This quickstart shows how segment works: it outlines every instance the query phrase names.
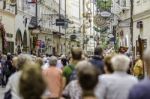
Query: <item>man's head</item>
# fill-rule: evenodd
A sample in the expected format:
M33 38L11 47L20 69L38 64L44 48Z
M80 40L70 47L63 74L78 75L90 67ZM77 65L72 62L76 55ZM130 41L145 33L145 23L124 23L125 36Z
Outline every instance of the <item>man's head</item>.
M77 60L78 61L82 59L82 49L78 47L73 47L71 50L72 58L73 60Z
M52 66L56 66L57 64L57 57L53 56L51 56L49 60L49 65Z
M94 51L94 55L98 55L101 56L103 52L103 49L99 46L97 47L96 47Z
M87 92L92 92L95 88L98 82L98 78L99 74L98 70L89 62L87 61L82 61L78 63L76 67L77 71L77 72L79 83L83 91L83 94L86 94ZM89 93L91 94L93 93Z
M128 70L130 62L130 60L127 56L120 54L115 56L111 59L111 60L114 71L126 72Z

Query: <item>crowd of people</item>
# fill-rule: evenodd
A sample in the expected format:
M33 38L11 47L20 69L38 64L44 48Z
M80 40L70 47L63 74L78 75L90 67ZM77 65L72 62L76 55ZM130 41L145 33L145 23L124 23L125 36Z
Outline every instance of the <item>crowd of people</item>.
M102 47L97 46L94 51L94 55L90 57L84 53L82 49L78 47L73 47L70 52L72 54L68 56L63 55L60 57L42 55L44 56L39 57L27 54L23 54L15 55L8 54L7 56L1 54L0 63L1 63L0 68L0 82L3 88L5 87L4 99L150 99L150 94L149 96L150 88L150 78L149 80L150 72L150 49L146 50L143 56L143 61L137 59L135 65L131 66L131 61L129 57L123 54L118 54L108 55L104 56ZM140 72L141 68L145 68L145 72ZM147 74L144 79L144 73ZM138 65L141 64L141 66ZM143 64L144 61L144 66Z

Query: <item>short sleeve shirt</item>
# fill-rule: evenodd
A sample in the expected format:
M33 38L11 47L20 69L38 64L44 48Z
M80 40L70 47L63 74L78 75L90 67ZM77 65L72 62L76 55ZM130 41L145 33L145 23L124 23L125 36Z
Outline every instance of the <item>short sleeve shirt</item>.
M74 65L69 65L65 67L63 71L63 75L67 80L67 84L69 82L69 78L73 71L75 67Z

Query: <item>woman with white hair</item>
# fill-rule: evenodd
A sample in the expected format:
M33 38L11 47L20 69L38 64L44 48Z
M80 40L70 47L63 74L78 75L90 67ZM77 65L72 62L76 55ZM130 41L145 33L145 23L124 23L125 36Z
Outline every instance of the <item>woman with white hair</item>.
M113 57L112 60L111 60L114 71L114 73L112 74L103 75L99 77L100 83L101 83L98 89L97 94L99 97L99 99L127 99L128 97L129 91L133 85L134 85L139 81L136 78L126 73L129 67L130 61L130 60L127 56L123 55L117 55Z

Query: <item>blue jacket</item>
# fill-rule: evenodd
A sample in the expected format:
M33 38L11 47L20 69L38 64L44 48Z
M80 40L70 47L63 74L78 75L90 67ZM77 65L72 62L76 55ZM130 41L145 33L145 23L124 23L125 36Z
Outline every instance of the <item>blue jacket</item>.
M128 99L150 99L150 79L148 78L145 79L138 84L133 87L130 92Z
M99 70L100 74L104 74L104 63L102 57L98 56L93 56L91 60L89 61Z

